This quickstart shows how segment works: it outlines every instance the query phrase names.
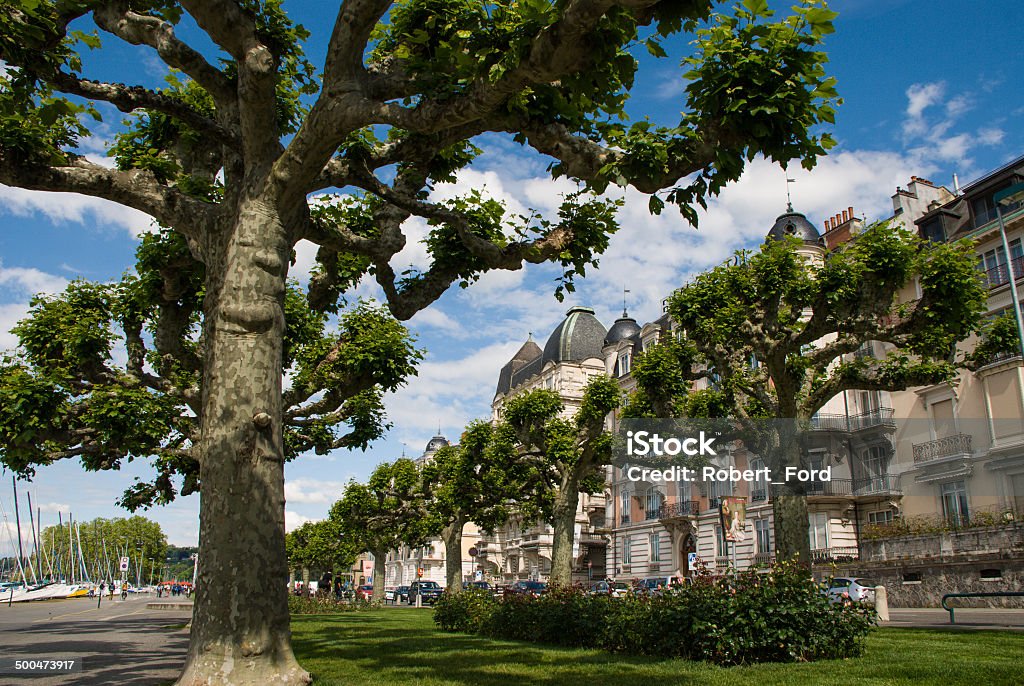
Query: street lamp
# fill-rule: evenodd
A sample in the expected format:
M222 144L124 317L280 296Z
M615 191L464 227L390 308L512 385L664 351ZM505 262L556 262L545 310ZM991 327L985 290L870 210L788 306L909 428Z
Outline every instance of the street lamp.
M1002 244L1008 263L1008 275L1015 319L1018 331L1018 341L1022 357L1024 357L1024 322L1022 316L1015 274L1002 213L1002 206L1024 201L1024 182L1013 185L994 194L993 201L995 205Z

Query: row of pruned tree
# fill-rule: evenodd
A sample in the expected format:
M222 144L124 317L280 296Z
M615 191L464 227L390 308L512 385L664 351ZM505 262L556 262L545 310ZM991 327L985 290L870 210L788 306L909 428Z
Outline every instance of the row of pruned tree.
M508 521L513 514L529 521L548 521L554 528L551 580L555 583L571 583L575 517L580 494L601 492L604 484L604 468L611 456L611 436L605 429L605 417L619 405L620 393L615 381L599 376L588 384L578 410L569 417L558 393L540 389L516 396L505 406L501 422L476 421L467 427L457 445L442 447L423 465L406 458L378 466L366 483L350 482L341 499L334 504L327 519L289 534L292 564L299 567L310 563L325 568L344 565L360 552L370 552L374 558L374 598L383 597L386 553L404 546L419 547L432 537L440 537L446 549L446 585L453 591L461 590L462 574L461 554L463 530L470 521L489 532Z
M574 524L580 494L603 491L614 438L605 428L607 415L621 407L623 417L730 419L731 436L765 459L776 475L789 467L806 468L805 438L813 416L833 397L848 390L895 391L954 380L961 369L983 365L994 352L1015 350L1016 339L1007 316L982 323L987 293L978 276L971 244L932 244L883 223L868 228L854 241L827 254L820 264L806 260L796 240L768 241L757 254L739 253L736 259L699 276L671 296L668 308L679 334L665 337L638 357L632 370L638 389L625 400L615 381L602 377L590 380L577 413L568 418L559 395L541 389L514 396L503 409L501 422L471 424L458 446L444 448L420 470L408 459L378 468L367 485L352 484L331 515L382 564L386 552L403 544L414 547L439 533L447 551L461 551L462 530L469 520L490 531L516 512L525 519L549 522L553 526L552 583L571 583ZM773 495L776 555L810 561L806 497L799 482L789 480ZM448 587L460 588L461 554L446 555ZM868 342L879 342L885 352L876 356L850 356ZM982 344L969 351L958 345L979 332ZM383 566L374 571L375 583L383 583ZM713 377L714 384L695 383Z

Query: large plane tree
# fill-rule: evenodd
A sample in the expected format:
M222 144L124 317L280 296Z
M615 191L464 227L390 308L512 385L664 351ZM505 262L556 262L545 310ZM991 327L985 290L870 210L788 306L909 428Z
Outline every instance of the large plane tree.
M305 683L310 679L291 654L284 584L283 473L286 411L282 390L287 282L294 245L303 238L319 246L308 302L320 311L336 309L339 295L367 274L378 284L392 313L403 321L434 302L453 284L467 285L486 271L551 261L562 266L564 288L604 250L615 227L612 204L588 195L614 184L649 193L653 212L672 202L693 222L697 206L737 177L756 155L811 166L832 142L816 128L832 119L836 97L819 44L834 17L821 0L805 0L790 18L775 21L763 0L745 0L729 15L713 14L714 0L584 0L479 3L462 0L345 0L319 23L330 26L323 63L312 65L302 51L309 32L289 19L281 0L1 0L0 5L0 182L27 189L81 193L144 211L177 236L202 268L201 348L190 351L201 370L191 402L201 499L199 587L188 659L180 683ZM453 179L477 154L473 141L488 132L507 136L551 162L551 174L578 180L581 192L567 197L556 215L523 223L480 192L440 202L431 193L434 184ZM629 123L624 110L640 64L630 51L664 54L663 41L683 32L693 36L679 121ZM151 86L142 60L122 65L117 81L96 80L88 55L118 41L142 47L179 74L165 89ZM100 111L98 101L132 114L113 146L114 168L94 163L77 146ZM414 216L429 222L429 268L398 274L392 260L406 245L405 221ZM310 204L311 194L342 193ZM328 404L351 396L344 388ZM150 407L140 392L133 402Z
M810 564L807 505L803 485L795 479L784 480L785 467L806 468L801 444L813 415L833 397L848 390L893 391L950 381L970 362L955 346L976 331L987 295L975 267L976 258L970 243L934 244L883 223L871 226L852 241L827 254L818 266L799 251L799 239L769 240L757 254L740 253L736 259L700 275L669 297L667 308L684 337L671 343L675 359L713 372L714 387L694 392L679 382L680 372L651 365L640 381L650 398L676 398L675 406L691 417L728 417L737 422L738 434L766 459L780 483L773 492L776 555L781 559L795 556ZM875 341L885 348L880 356L853 356L865 343Z

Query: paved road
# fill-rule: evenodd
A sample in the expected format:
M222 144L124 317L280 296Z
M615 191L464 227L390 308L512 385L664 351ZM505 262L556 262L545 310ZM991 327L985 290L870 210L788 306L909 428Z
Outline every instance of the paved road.
M173 683L183 666L188 644L188 633L181 627L190 620L191 614L188 610L147 610L146 603L157 600L153 595L129 596L127 601L104 599L100 608L96 608L96 600L87 598L7 604L0 604L0 654L4 657L63 659L74 658L82 660L83 672L56 676L29 676L20 678L11 674L0 674L0 683L9 685L54 686L69 684L88 686L114 684L130 686L148 686Z
M890 608L890 621L883 626L901 627L971 629L992 629L1024 631L1024 609L990 608L956 608L955 613L956 623L951 625L949 621L949 612L940 608Z

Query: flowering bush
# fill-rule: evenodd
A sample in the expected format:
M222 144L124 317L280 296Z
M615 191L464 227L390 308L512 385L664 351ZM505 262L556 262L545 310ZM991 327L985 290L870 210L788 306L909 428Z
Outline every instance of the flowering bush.
M724 578L697 576L692 584L653 595L632 594L619 599L587 594L580 588L555 588L542 597L512 596L499 601L488 596L444 596L435 609L435 621L442 629L567 646L600 647L613 652L687 658L725 665L762 662L786 662L853 657L862 654L864 638L875 622L874 609L848 602L831 603L804 568L791 563L781 563L764 575L751 571Z

